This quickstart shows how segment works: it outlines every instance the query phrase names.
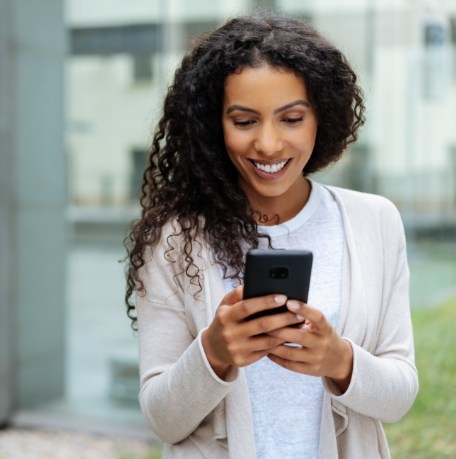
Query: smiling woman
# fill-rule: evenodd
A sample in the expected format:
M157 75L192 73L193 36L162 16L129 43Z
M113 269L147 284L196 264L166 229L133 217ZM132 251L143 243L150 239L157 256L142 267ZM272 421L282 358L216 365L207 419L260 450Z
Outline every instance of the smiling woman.
M140 342L141 407L154 432L164 441L164 458L208 457L246 459L275 457L298 458L390 458L381 422L397 420L407 412L415 399L418 384L414 359L408 295L409 276L402 223L395 207L385 198L318 184L308 176L340 158L364 121L362 93L355 74L340 51L306 23L281 16L263 15L235 18L201 40L183 60L165 99L163 114L154 137L144 178L141 219L135 223L127 243L129 258L127 299L128 315L138 327ZM242 285L246 251L255 248L304 249L314 253L308 305L280 293L244 299ZM248 320L250 315L286 304L286 311Z

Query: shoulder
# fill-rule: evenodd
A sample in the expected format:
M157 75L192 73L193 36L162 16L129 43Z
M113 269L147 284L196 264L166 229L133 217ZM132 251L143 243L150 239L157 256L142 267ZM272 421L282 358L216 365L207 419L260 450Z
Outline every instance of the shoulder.
M394 275L395 282L407 278L408 274L405 230L399 210L390 200L382 196L330 186L325 186L337 202L343 219L345 234L351 250L355 250L361 258L366 274L369 266L387 266L389 271Z
M197 224L183 221L174 216L164 223L161 229L159 238L155 244L151 245L149 252L151 256L158 258L160 260L165 260L174 264L179 267L179 270L186 269L188 270L188 266L198 266L200 270L205 265L205 261L209 255L209 249L203 234L204 221L199 217Z
M384 196L368 193L356 191L335 186L323 185L333 196L349 217L364 219L369 218L378 218L385 219L400 220L400 215L398 210L394 203Z
M321 185L328 190L337 198L344 203L348 205L357 204L369 204L375 206L394 206L390 200L385 197L380 195L357 191L353 190L330 185Z
M171 217L163 225L160 231L160 235L157 245L174 249L181 250L185 244L190 242L200 246L203 242L203 236L201 228L204 228L204 221L200 218L197 219L197 225L189 221L187 222L183 221L177 217Z
M400 213L395 204L385 197L378 195L367 193L331 186L324 185L337 202L345 224L345 229L350 231L358 241L365 241L369 246L376 241L384 241L384 247L401 246L405 246L405 231L402 219Z
M169 289L175 289L178 284L182 290L189 279L193 279L202 276L202 271L207 267L207 259L209 258L208 249L202 238L200 233L194 228L184 224L177 218L172 218L165 222L162 227L157 239L154 243L151 242L144 250L144 273L146 279L155 279L155 285L161 285L169 287Z

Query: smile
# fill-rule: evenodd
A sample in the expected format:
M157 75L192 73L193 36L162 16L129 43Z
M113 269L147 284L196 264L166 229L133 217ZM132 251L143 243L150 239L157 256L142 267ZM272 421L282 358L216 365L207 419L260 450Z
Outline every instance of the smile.
M289 160L288 159L274 164L264 164L254 161L252 161L255 167L259 170L266 173L270 174L274 174L278 172L279 172L285 167Z

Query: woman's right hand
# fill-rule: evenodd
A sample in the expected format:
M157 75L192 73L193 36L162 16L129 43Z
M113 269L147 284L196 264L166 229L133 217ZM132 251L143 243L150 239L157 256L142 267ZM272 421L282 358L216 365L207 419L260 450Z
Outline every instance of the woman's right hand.
M218 307L213 320L210 325L202 334L202 344L208 360L215 372L221 379L225 379L230 366L243 367L255 362L269 353L269 350L283 343L283 340L266 334L274 330L292 325L302 321L302 317L291 312L269 315L250 320L244 320L253 313L264 310L275 308L286 303L287 299L285 295L271 295L243 300L243 287L239 286L225 296Z

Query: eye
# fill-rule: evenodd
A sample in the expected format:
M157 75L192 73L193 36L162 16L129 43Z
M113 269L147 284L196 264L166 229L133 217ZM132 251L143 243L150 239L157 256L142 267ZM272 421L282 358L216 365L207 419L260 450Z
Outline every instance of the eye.
M302 121L303 121L303 117L288 117L281 120L288 124L296 124Z
M233 124L236 126L241 127L247 127L250 125L255 123L255 120L233 120Z

